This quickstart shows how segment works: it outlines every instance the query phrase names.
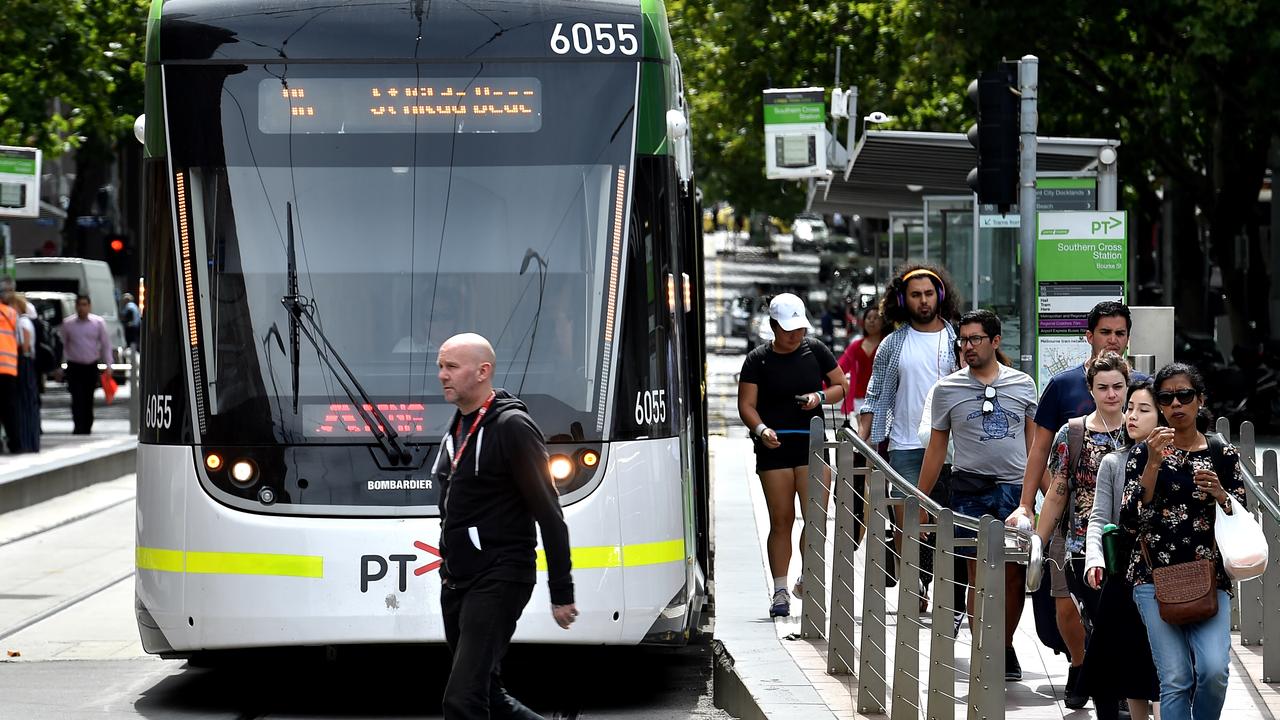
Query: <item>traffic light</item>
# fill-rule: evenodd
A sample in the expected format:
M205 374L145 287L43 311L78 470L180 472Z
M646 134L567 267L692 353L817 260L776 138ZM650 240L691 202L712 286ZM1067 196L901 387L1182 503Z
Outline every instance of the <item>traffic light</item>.
M968 86L968 96L977 106L978 122L968 130L968 140L977 149L978 165L968 174L968 184L977 193L980 204L995 204L1003 215L1017 200L1019 169L1020 130L1019 125L1019 96L1017 90L1017 63L1001 63L996 70L984 72Z
M119 233L109 233L104 238L104 255L113 275L120 276L129 274L130 249L127 235Z

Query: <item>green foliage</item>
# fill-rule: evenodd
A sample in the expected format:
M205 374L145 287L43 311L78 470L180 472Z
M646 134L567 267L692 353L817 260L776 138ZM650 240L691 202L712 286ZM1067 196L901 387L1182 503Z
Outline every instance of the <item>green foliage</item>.
M802 2L795 0L673 0L669 7L672 31L690 91L698 173L707 197L772 211L796 207L804 195L800 188L764 180L761 92L764 88L832 84L834 47L843 47L842 84L860 87L859 111L880 110L896 117L895 129L964 131L975 113L964 95L969 79L1007 55L1012 60L1028 52L1040 57L1040 135L1112 137L1122 141L1121 168L1130 192L1150 192L1154 178L1171 177L1194 189L1198 204L1210 211L1220 203L1221 186L1244 156L1262 158L1280 111L1280 4L1269 0L1141 0L1135 3L1102 4L1073 0L1057 3L992 3L986 0L847 2ZM1261 179L1250 164L1250 184Z
M108 148L131 128L135 113L142 109L145 24L149 3L144 0L9 0L5 5L5 20L0 25L0 144L36 146L52 157L89 142Z

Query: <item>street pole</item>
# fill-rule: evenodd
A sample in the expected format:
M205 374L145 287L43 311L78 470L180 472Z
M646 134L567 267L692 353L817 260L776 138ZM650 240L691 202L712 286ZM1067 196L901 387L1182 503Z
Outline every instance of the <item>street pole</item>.
M1035 285L1036 179L1037 132L1038 118L1037 102L1038 84L1038 58L1033 55L1024 55L1019 63L1019 89L1021 96L1020 121L1021 144L1019 190L1020 238L1021 271L1020 314L1020 350L1022 371L1037 378L1035 354L1037 306L1037 289Z

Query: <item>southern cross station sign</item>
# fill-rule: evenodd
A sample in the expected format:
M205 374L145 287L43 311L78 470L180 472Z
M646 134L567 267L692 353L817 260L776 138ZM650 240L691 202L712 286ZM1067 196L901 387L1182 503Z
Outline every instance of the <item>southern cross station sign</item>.
M39 216L39 185L41 165L41 151L33 148L0 146L0 217L20 217L35 218Z
M821 88L796 88L792 89L769 89L764 91L763 106L765 138L766 175L770 179L789 179L824 178L828 177L825 122L826 108L824 99L825 91Z

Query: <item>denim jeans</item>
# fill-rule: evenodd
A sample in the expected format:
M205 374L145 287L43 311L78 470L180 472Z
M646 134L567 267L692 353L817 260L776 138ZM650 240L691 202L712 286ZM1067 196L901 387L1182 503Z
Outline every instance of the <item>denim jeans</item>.
M1145 583L1134 586L1134 599L1145 624L1160 684L1160 709L1162 720L1205 720L1219 717L1226 698L1230 658L1230 596L1224 591L1218 590L1218 611L1215 616L1199 623L1177 626L1166 623L1160 617L1153 584Z
M888 450L888 463L908 484L917 485L925 453L925 449L908 449L904 450ZM889 491L889 497L901 498L906 497L906 493L890 486Z

